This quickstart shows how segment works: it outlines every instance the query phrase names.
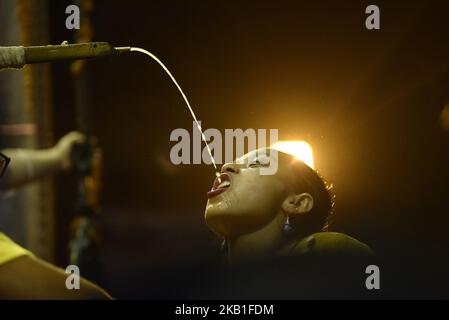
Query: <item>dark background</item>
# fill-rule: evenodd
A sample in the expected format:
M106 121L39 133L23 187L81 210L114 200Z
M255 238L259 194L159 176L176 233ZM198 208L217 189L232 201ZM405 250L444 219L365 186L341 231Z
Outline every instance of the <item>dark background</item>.
M93 17L95 41L107 41L116 46L133 46L145 48L157 55L171 70L185 91L205 128L279 128L280 139L306 140L313 146L317 169L333 184L336 197L336 220L333 229L353 236L369 244L380 257L408 257L412 260L437 265L447 263L449 212L449 133L439 125L440 114L449 99L449 10L443 1L375 1L381 11L381 31L368 31L365 27L365 8L372 2L346 1L150 1L96 1ZM198 263L220 261L219 241L207 228L203 220L207 192L213 180L213 167L204 165L174 166L169 163L170 132L178 127L192 130L192 120L181 97L162 69L149 58L135 54L89 62L93 97L92 119L93 129L105 154L104 171L103 212L97 219L103 233L103 259L107 276L105 284L116 297L132 295L127 288L130 275L146 273L157 288L163 286L157 271ZM75 127L68 65L61 63L53 66L54 96L54 124L58 137ZM65 8L70 1L52 0L51 5L51 30L53 44L72 39L73 34L65 28ZM71 185L59 180L59 211L70 210ZM60 260L62 265L65 246L60 244ZM404 269L417 269L413 265L404 265Z

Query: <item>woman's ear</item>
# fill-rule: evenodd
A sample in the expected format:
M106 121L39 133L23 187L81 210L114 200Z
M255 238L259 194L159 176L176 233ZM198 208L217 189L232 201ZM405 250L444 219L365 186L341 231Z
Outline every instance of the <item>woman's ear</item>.
M313 209L314 203L313 197L307 193L303 193L298 195L291 195L286 198L282 204L282 209L288 216L292 217L301 215L309 213Z

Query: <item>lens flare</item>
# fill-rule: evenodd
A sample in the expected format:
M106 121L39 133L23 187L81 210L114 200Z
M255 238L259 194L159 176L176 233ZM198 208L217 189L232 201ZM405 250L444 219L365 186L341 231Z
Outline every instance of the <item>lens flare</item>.
M301 141L279 141L272 145L271 148L275 149L275 150L289 154L302 161L307 165L313 169L314 169L314 161L313 152L311 146L307 142Z

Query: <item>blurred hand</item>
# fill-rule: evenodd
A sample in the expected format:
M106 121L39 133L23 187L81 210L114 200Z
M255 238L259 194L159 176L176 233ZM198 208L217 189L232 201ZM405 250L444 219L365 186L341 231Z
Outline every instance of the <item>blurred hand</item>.
M60 139L55 147L56 153L59 161L63 170L71 169L73 165L72 160L72 154L74 146L85 143L86 137L82 133L73 131L67 134Z

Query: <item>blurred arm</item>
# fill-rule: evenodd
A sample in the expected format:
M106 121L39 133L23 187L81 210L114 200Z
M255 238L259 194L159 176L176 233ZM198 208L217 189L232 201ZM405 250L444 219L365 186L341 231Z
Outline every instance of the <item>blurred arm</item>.
M81 278L79 290L68 290L66 287L66 281L68 276L64 271L33 256L24 256L0 266L0 299L25 300L41 300L45 299L56 300L109 300L111 298L105 291L94 284L86 280Z
M71 132L60 139L55 147L48 149L39 150L19 149L6 149L1 152L11 158L11 162L5 174L0 181L0 190L6 190L19 187L44 177L50 176L61 171L67 170L72 167L71 158L73 147L77 144L83 143L85 138L81 133L75 132Z

